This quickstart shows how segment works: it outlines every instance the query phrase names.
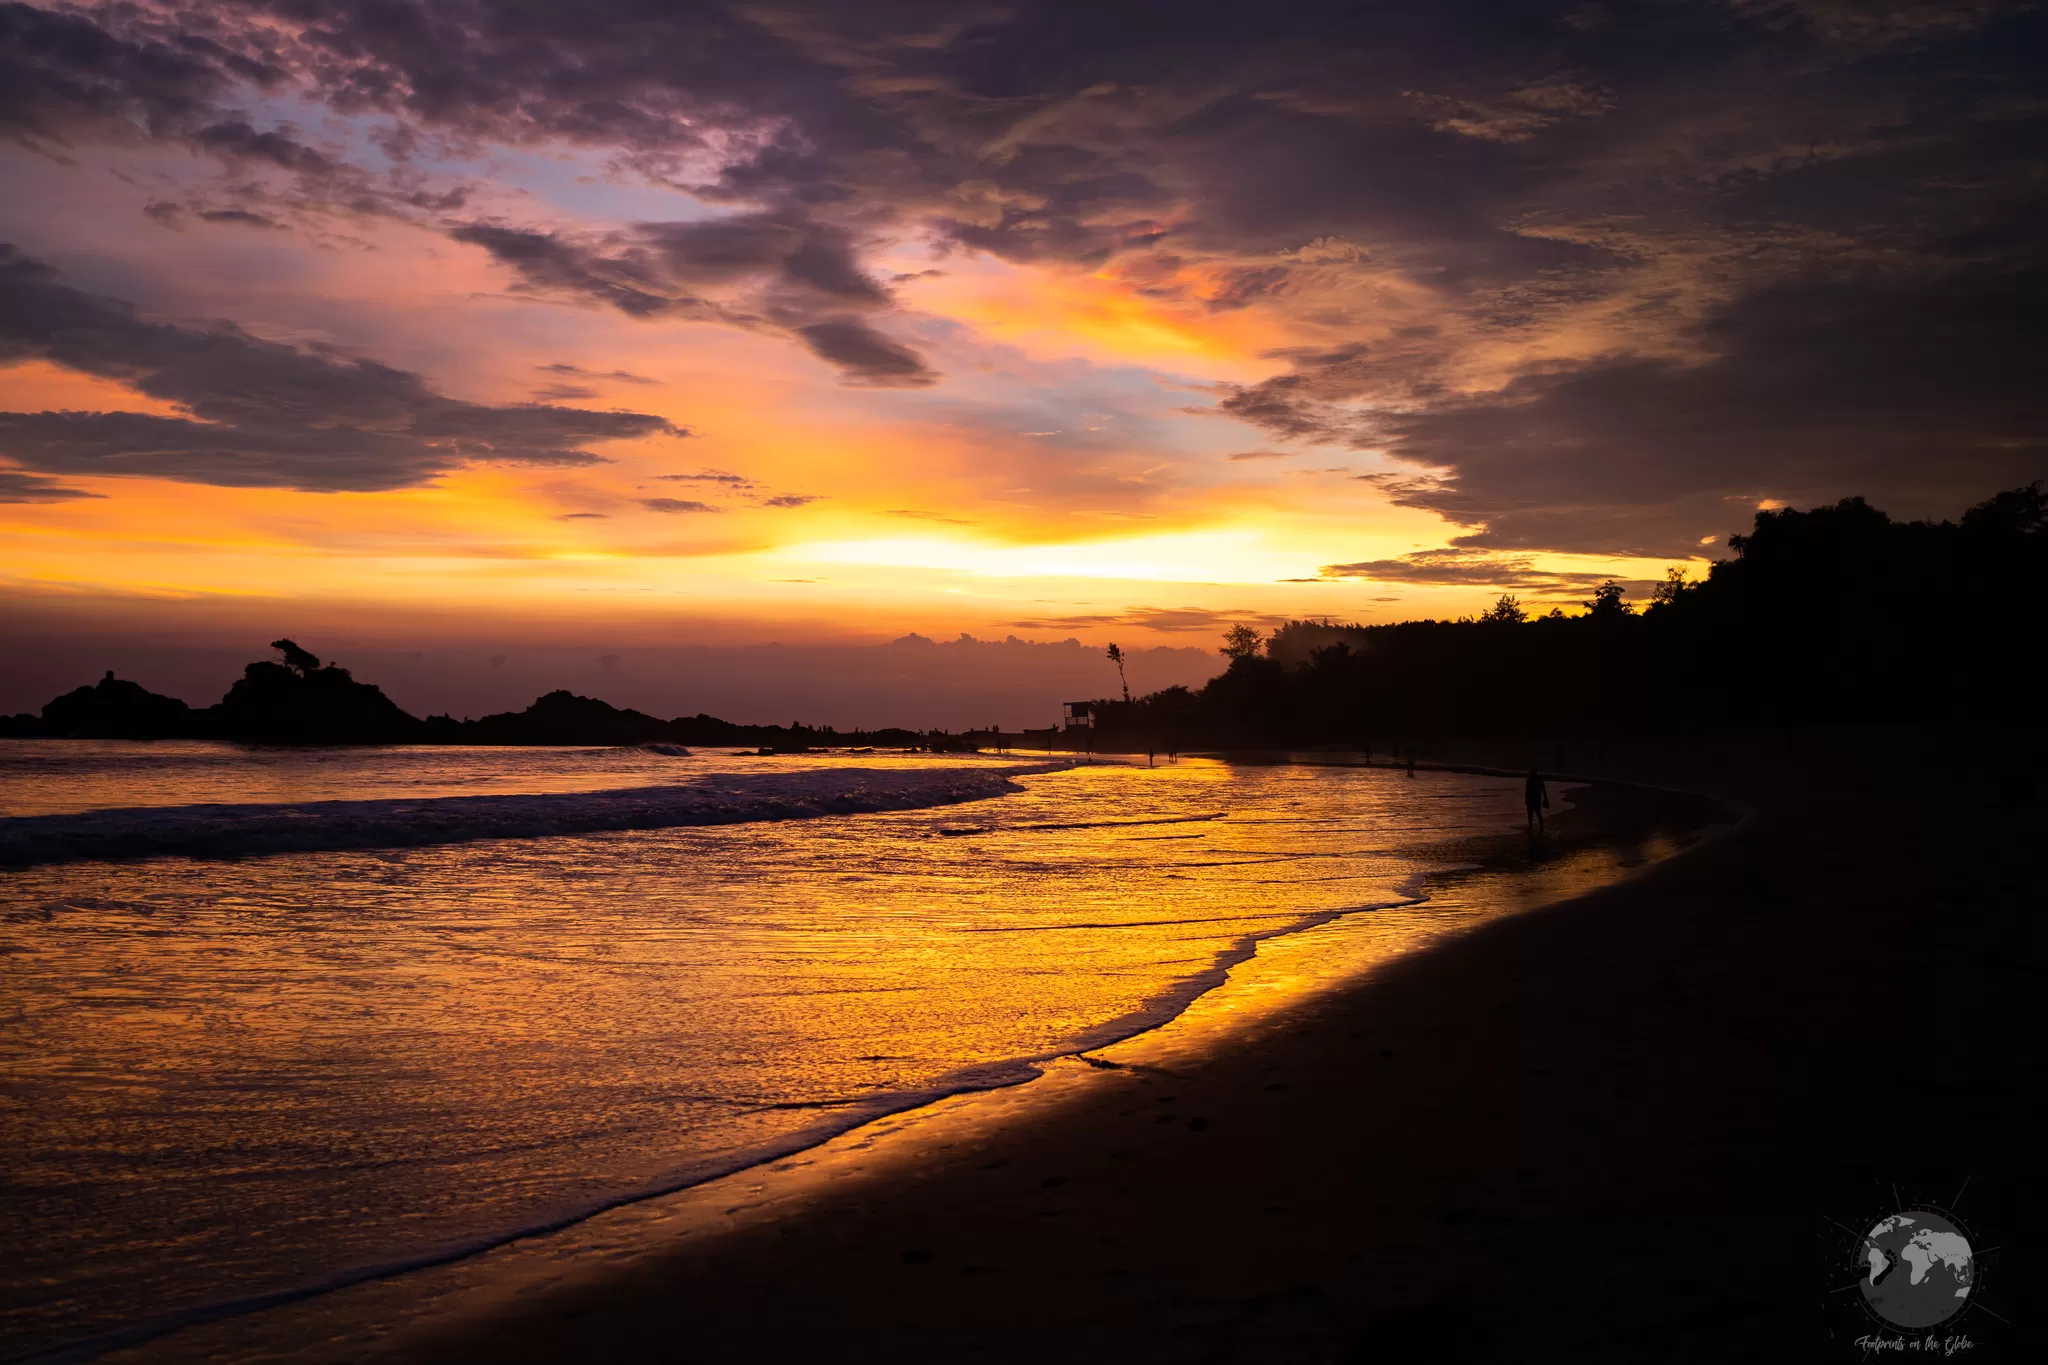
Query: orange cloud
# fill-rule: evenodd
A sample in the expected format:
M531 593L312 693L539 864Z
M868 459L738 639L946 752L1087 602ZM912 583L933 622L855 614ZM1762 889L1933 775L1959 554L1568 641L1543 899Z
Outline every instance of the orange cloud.
M961 262L940 276L910 282L903 291L911 304L969 325L990 339L1017 346L1038 358L1086 357L1099 363L1139 365L1218 380L1260 377L1275 368L1260 353L1286 344L1288 334L1258 310L1218 312L1207 306L1219 287L1219 269L1196 266L1149 277L1118 269L1081 270L1058 266L1022 266L985 258Z

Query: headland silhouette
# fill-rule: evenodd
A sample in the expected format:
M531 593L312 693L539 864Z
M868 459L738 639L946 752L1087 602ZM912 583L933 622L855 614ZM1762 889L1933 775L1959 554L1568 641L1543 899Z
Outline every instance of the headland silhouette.
M1086 720L1066 729L964 732L738 724L705 714L664 719L560 689L521 710L468 719L411 716L379 689L284 637L271 643L280 658L250 663L219 703L199 709L111 674L52 699L38 715L0 716L0 735L134 739L201 738L260 744L743 745L773 752L865 745L946 750L1033 748L1169 753L1205 748L1345 747L1412 761L1421 743L1437 738L1571 737L1582 750L1617 736L1785 733L1863 725L1927 724L1948 716L2025 718L2039 708L2034 657L2048 632L2048 492L2039 481L1992 496L1954 522L1896 521L1858 497L1806 511L1766 509L1699 582L1675 568L1640 611L1617 582L1598 586L1579 612L1532 615L1510 594L1479 617L1365 625L1294 619L1265 634L1244 623L1230 628L1220 649L1227 667L1199 689L1177 685L1133 699L1123 678L1122 651L1110 647L1120 693L1072 705Z

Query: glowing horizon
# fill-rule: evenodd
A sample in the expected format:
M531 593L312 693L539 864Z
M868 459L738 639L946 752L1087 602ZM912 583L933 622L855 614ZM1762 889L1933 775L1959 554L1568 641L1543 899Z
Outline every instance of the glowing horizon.
M1625 43L1580 52L1588 73L1469 88L1483 33L1357 24L1269 50L1191 23L1173 64L1105 29L1103 57L1147 75L1104 80L1068 39L1035 88L984 89L983 39L1040 50L1029 6L974 39L882 14L733 12L704 48L687 28L480 10L474 42L354 35L258 3L232 13L166 0L130 11L23 10L49 41L23 46L23 95L0 151L12 193L0 217L0 580L16 610L88 612L108 630L146 631L157 603L274 605L309 634L372 618L429 642L447 618L555 637L592 620L687 622L722 639L887 640L909 632L1181 646L1237 620L1456 618L1511 592L1536 610L1571 609L1610 576L1640 601L1669 564L1700 568L1759 509L1867 493L1906 515L1951 514L2030 468L2012 396L1994 387L2007 346L1953 292L1956 223L1921 241L1850 234L1824 197L1785 199L1767 228L1734 223L1727 185L1796 174L1746 95L1669 108L1632 84ZM1866 51L1934 39L1910 27L1794 43L1758 28L1746 72L1842 83L1834 141L1801 121L1796 145L1851 156L1873 119L1850 75ZM1695 150L1702 186L1672 187L1661 169L1678 144ZM1797 289L1836 291L1812 307L1781 305ZM1969 154L1968 128L1940 125L1955 155ZM1917 205L1915 182L1871 179Z
M328 602L469 602L479 610L568 611L589 591L711 593L704 615L756 614L771 636L816 613L789 593L790 579L831 573L830 612L870 636L995 629L1040 611L1038 579L1054 579L1095 611L1174 606L1254 619L1333 615L1364 620L1481 609L1494 595L1487 587L1318 581L1322 565L1440 548L1468 528L1401 506L1356 476L1380 463L1358 452L1282 445L1201 408L1213 385L1258 371L1235 336L1275 324L1234 319L1205 338L1194 310L1160 308L1111 275L977 261L964 281L917 292L905 323L943 332L946 352L978 362L924 391L848 387L789 346L705 324L656 325L491 290L481 253L394 231L388 249L442 258L447 280L428 284L422 261L384 261L377 277L408 282L387 314L366 314L345 353L406 364L452 398L653 412L692 433L600 443L601 463L562 471L471 464L403 488L364 492L239 488L135 476L71 475L76 499L0 506L0 523L12 546L4 581L15 593L286 598L316 621ZM18 412L117 411L190 419L190 410L118 381L38 358L0 367L0 408ZM237 324L267 339L293 343L298 321L351 301L322 278L316 291L277 302L272 320ZM433 316L439 363L392 352L408 317ZM1572 556L1579 571L1645 579L1661 569L1637 558Z

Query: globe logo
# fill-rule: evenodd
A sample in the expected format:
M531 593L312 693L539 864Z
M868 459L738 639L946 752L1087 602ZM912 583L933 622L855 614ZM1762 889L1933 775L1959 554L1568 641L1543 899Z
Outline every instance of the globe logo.
M1884 1217L1863 1236L1857 1251L1859 1284L1866 1307L1877 1318L1901 1330L1918 1331L1936 1327L1967 1307L1975 1278L1974 1254L1970 1242L1949 1218L1924 1208Z

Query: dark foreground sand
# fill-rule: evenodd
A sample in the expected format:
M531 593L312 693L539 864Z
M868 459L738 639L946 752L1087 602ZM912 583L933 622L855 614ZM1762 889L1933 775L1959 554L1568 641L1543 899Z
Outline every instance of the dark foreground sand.
M1847 1229L1903 1200L1954 1204L1992 1254L1964 1333L1970 1359L2043 1359L2039 1120L2022 1120L2040 1090L2044 807L2010 776L2041 778L2039 741L2001 740L1961 755L1923 738L1571 752L1564 767L1712 792L1758 809L1743 829L1621 887L1493 925L1268 1021L1219 1049L1106 1073L1055 1107L984 1120L868 1174L517 1300L343 1354L438 1362L898 1360L1340 1361L1861 1359L1862 1319L1843 1259ZM1521 751L1475 747L1439 758L1515 763Z

